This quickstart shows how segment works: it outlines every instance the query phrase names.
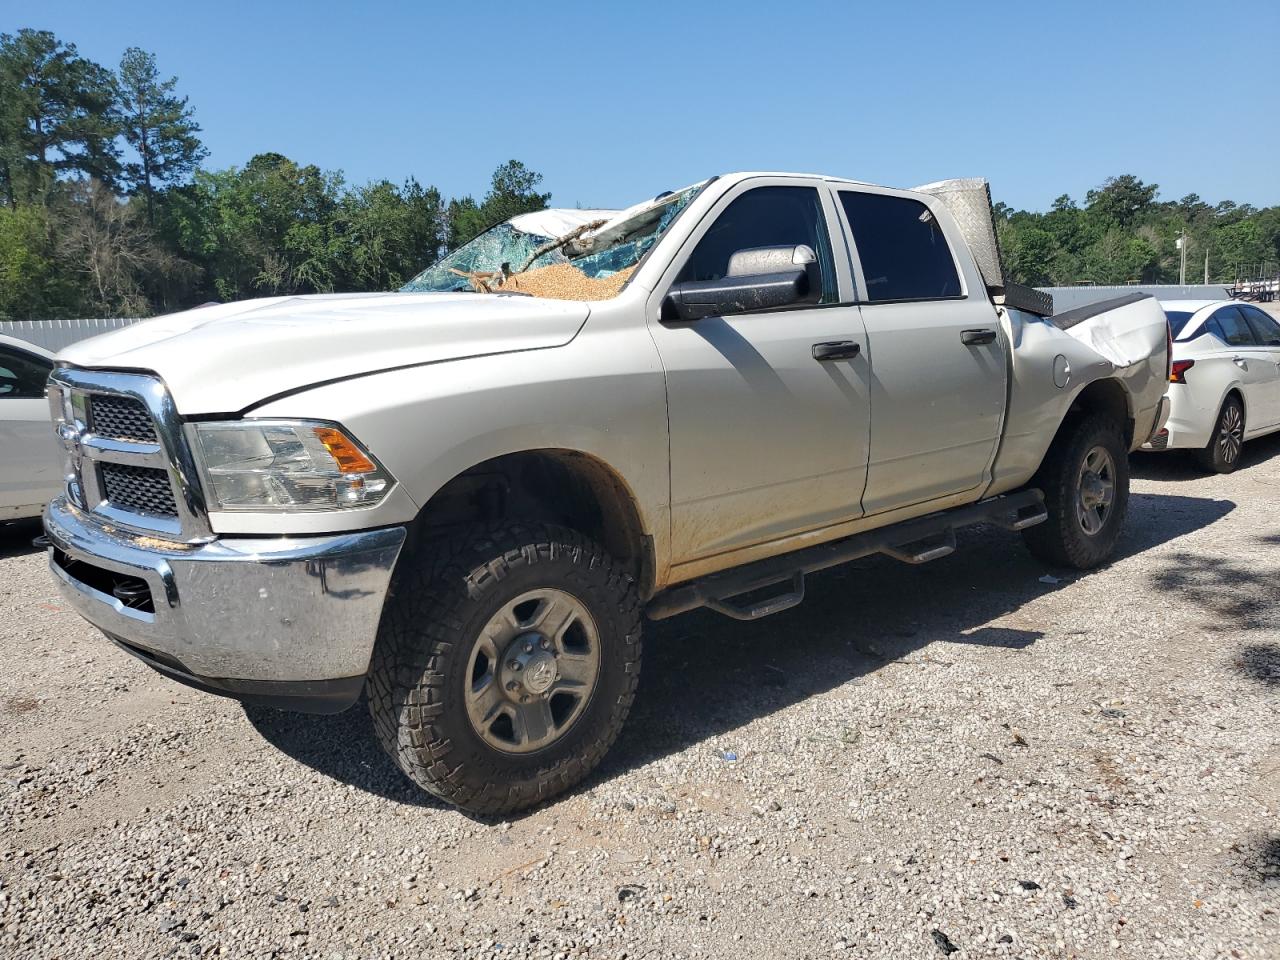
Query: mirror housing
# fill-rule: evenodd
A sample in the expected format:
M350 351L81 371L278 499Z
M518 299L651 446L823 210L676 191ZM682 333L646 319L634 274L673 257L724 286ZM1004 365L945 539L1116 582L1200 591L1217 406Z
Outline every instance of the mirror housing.
M822 297L816 255L808 245L750 248L737 251L730 257L726 276L720 280L690 281L674 285L663 300L661 320L694 321L713 316L721 316L774 309L806 303L815 303Z

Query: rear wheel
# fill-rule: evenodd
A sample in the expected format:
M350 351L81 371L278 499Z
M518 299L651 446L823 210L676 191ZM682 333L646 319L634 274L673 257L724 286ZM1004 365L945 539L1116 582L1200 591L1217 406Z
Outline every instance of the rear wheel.
M528 806L573 786L592 770L615 739L631 706L640 668L640 603L632 578L600 546L571 530L547 525L513 524L497 529L475 528L453 541L428 546L405 558L383 617L367 685L370 710L381 744L409 777L426 790L469 811L495 816Z
M1035 556L1055 565L1083 569L1096 567L1107 560L1113 551L1126 515L1129 490L1129 465L1121 427L1112 419L1090 414L1066 426L1050 451L1033 481L1044 493L1048 520L1023 532L1025 542Z
M1244 414L1243 406L1237 397L1231 395L1226 398L1221 409L1209 442L1203 450L1196 452L1197 460L1205 469L1221 473L1230 473L1238 467L1243 446Z

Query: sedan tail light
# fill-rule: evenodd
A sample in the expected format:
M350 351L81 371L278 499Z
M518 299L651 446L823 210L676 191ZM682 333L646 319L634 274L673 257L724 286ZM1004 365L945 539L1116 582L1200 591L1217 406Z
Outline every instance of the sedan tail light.
M1186 384L1185 375L1187 370L1194 366L1195 360L1177 360L1171 362L1171 368L1169 380L1172 383Z

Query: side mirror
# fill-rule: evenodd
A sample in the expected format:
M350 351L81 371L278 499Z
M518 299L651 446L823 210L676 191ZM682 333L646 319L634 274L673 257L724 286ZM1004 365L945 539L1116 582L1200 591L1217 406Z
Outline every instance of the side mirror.
M816 303L822 294L816 255L808 245L746 248L730 256L726 276L720 280L688 281L673 286L663 301L661 319L669 321L694 321L708 317L774 309L804 303Z

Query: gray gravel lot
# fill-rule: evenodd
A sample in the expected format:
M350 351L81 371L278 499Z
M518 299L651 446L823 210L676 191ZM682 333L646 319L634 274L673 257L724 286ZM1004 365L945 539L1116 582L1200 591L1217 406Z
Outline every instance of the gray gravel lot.
M814 579L804 606L753 625L697 614L649 628L644 682L630 723L602 770L579 791L508 823L479 822L414 792L379 751L360 711L321 719L250 709L169 683L111 647L58 601L29 526L0 532L0 957L312 956L334 958L462 956L647 957L1280 957L1280 437L1248 445L1244 468L1230 477L1206 477L1176 456L1137 458L1130 520L1119 558L1106 570L1052 582L1008 532L970 530L956 556L917 569L874 558Z

